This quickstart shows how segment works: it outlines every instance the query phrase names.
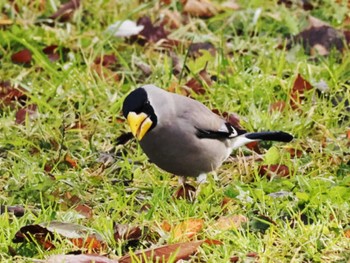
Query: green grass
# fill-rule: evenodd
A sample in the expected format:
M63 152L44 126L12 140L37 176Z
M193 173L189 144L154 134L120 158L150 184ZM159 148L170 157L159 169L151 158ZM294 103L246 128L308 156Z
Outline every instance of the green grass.
M290 9L276 4L277 1L240 1L240 10L223 12L209 19L189 17L187 23L178 29L169 29L173 38L188 42L210 41L218 49L214 56L208 52L196 59L189 57L185 61L189 71L184 70L182 79L172 73L173 67L171 59L167 52L160 52L153 44L143 46L105 35L106 28L116 20L130 19L135 21L143 15L150 15L153 22L159 18L161 11L167 9L182 11L182 5L174 1L168 7L156 1L140 3L136 1L84 1L68 23L60 23L52 27L34 22L39 18L51 15L61 4L57 1L47 1L44 9L40 8L40 1L15 0L21 11L16 14L10 4L0 3L0 9L15 23L0 30L0 79L25 88L28 98L27 104L37 104L39 116L20 125L15 123L15 115L19 106L0 106L0 205L24 205L28 210L23 217L18 218L8 213L0 214L0 262L14 261L8 250L9 246L16 250L18 263L33 258L43 259L51 254L68 253L72 248L63 244L49 253L36 244L14 244L11 239L22 226L56 220L84 225L100 231L108 244L110 253L121 256L129 250L125 243L113 239L113 222L146 227L155 232L156 226L165 221L175 225L188 218L200 218L204 220L204 228L195 238L220 240L224 245L212 246L204 244L190 262L229 262L230 257L237 255L244 261L248 252L257 252L261 262L346 262L350 259L349 240L343 233L350 225L349 215L350 187L349 140L346 135L350 125L349 120L339 121L339 115L349 115L343 102L334 106L329 98L318 97L314 89L306 93L307 99L299 112L288 107L282 112L269 112L270 103L283 100L288 104L295 77L300 74L314 86L323 80L328 86L330 99L340 93L344 99L350 100L350 54L347 47L342 54L335 52L326 57L311 59L300 45L294 45L291 50L277 49L278 44L286 42L289 35L297 34L307 26L307 16L311 14L338 29L347 29L343 22L350 9L345 4L337 4L332 1L313 1L315 8L308 12L295 5ZM208 74L217 78L203 95L191 94L209 107L239 114L246 130L282 130L292 133L297 138L287 145L277 144L279 162L290 167L290 177L269 179L258 174L259 167L267 158L262 154L263 161L243 156L252 154L249 150L237 151L202 188L200 194L194 203L171 198L177 186L177 178L165 173L149 162L135 141L116 147L117 136L129 130L125 123L120 123L122 101L128 92L139 85L150 83L165 88L176 82L181 87L207 65ZM119 76L118 82L99 76L91 67L96 57L113 53L119 62L113 69ZM236 230L221 231L212 227L218 216L242 214L249 218L249 223ZM56 45L69 49L66 59L51 63L41 51L47 45ZM84 218L70 206L67 195L76 195L82 204L92 206L93 218ZM29 49L34 56L30 67L12 63L10 55L24 48ZM167 233L159 238L141 241L133 250L177 242L175 237ZM172 51L184 62L189 44L181 44ZM135 65L137 59L151 66L152 74L147 76ZM117 155L112 162L104 166L100 154ZM287 151L287 147L302 150L302 156L292 158ZM63 160L67 154L77 162L77 167L72 167ZM233 198L232 202L224 209L221 204L224 197ZM289 195L275 198L271 194L285 190ZM83 126L82 130L74 126L79 120ZM50 174L44 170L47 165L52 167ZM261 216L268 218L268 222L261 222ZM145 205L149 206L148 210L140 212ZM261 11L257 20L252 19Z

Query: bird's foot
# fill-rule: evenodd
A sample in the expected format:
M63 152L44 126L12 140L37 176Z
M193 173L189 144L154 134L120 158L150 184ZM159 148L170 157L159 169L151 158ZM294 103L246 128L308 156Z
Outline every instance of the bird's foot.
M205 173L200 174L197 178L197 182L198 184L202 184L207 182L207 174Z

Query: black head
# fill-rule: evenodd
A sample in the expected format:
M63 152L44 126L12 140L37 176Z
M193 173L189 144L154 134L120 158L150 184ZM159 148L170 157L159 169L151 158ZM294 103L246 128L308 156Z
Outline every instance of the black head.
M123 106L122 111L125 118L127 118L127 117L130 112L134 112L138 114L142 112L148 115L152 121L153 123L151 127L151 130L157 123L157 117L153 108L149 100L148 95L145 89L141 87L140 87L130 93L125 99L123 103Z

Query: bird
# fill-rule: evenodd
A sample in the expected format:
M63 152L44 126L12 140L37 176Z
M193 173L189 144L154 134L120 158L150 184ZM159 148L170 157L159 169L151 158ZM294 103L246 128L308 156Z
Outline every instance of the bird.
M166 172L179 176L184 179L190 177L201 178L207 174L218 169L227 158L231 155L232 151L248 143L256 141L270 141L289 142L293 140L292 134L281 131L248 132L232 125L223 118L213 112L201 102L185 96L167 91L151 84L147 84L139 87L129 93L123 101L122 112L130 127L131 132L138 142L150 161Z

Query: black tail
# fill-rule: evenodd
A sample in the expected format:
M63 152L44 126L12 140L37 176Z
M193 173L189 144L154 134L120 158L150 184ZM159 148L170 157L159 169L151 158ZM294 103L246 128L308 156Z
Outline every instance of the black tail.
M267 131L265 132L258 132L248 133L244 134L245 137L252 140L263 140L272 141L289 142L293 140L293 136L290 134L280 131Z

